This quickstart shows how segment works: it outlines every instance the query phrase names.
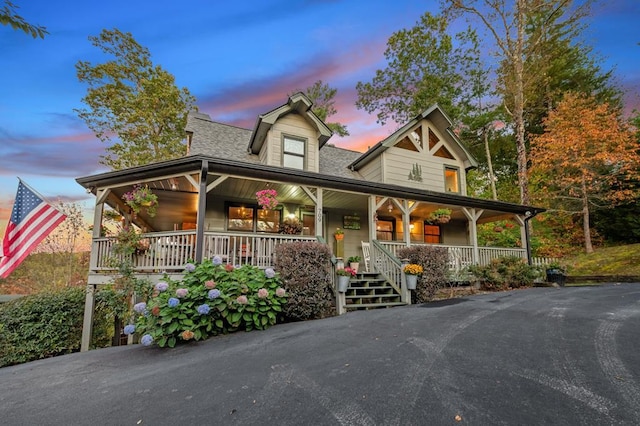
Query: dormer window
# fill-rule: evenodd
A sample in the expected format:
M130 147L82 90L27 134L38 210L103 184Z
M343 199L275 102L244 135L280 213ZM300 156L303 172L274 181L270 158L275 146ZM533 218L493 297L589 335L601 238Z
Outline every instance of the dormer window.
M303 139L294 138L289 136L283 136L283 166L286 167L304 170L305 162L306 141Z
M444 173L445 175L445 188L446 192L451 192L460 193L460 186L459 169L454 167L445 167Z

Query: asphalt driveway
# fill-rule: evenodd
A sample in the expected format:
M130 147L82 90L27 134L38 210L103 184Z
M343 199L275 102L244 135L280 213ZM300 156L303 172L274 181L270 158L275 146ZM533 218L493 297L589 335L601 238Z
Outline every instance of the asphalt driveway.
M437 303L375 311L357 312L324 320L278 325L266 331L233 334L169 349L139 346L119 347L69 355L0 369L0 424L9 425L330 425L439 425L444 424L507 425L640 424L640 284L571 288L540 288L475 296Z

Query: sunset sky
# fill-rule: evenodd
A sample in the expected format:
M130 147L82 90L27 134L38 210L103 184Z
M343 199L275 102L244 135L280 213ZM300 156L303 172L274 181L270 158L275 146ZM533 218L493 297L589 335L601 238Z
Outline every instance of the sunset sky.
M395 31L413 26L425 11L437 12L438 2L410 0L324 1L320 0L217 1L143 1L15 0L19 12L28 22L45 26L50 33L44 40L32 38L7 26L0 26L0 228L2 236L13 204L19 176L50 201L82 202L90 213L94 201L74 179L105 170L97 163L104 146L77 117L72 109L83 107L81 100L87 88L76 80L75 65L79 60L102 62L101 53L86 39L105 28L131 32L137 41L150 50L153 62L174 75L179 86L188 88L196 98L200 111L208 114L216 121L252 128L258 115L284 103L289 93L308 86L320 79L338 89L336 104L339 113L330 119L347 125L351 135L345 138L333 137L330 142L345 148L361 150L387 136L393 127L381 128L373 117L355 107L355 83L371 81L376 69L384 67L384 51L388 37ZM603 68L614 68L617 81L625 89L628 108L639 106L640 82L640 3L636 0L616 0L595 6L586 40L605 60Z

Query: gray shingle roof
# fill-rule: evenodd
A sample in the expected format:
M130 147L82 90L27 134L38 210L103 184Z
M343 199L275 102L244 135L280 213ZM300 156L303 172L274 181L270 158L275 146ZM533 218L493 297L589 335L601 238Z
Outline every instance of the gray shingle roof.
M254 163L259 163L259 156L248 154L247 147L252 134L251 130L241 128L212 121L210 117L206 114L200 113L189 113L187 122L186 131L192 133L189 155L205 155L214 157Z
M260 163L259 155L249 154L247 148L252 135L252 130L245 129L212 121L207 114L191 112L188 117L186 131L192 134L189 155L204 155L213 157L253 163ZM319 165L321 174L354 179L363 179L358 172L351 171L348 166L363 154L357 152L327 144L320 149Z

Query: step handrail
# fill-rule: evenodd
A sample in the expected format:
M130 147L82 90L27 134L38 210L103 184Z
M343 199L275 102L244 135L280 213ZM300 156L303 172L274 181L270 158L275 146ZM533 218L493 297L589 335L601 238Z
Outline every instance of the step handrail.
M376 240L371 240L371 266L374 271L380 273L399 294L404 294L401 290L402 284L402 262Z

